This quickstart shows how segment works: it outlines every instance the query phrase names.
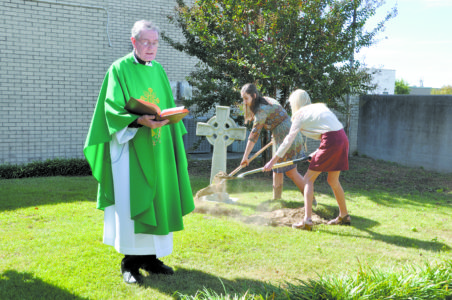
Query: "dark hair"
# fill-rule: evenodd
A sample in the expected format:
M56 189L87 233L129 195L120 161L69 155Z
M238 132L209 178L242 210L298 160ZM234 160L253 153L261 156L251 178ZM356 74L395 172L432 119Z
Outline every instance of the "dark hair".
M268 103L265 99L260 93L256 86L255 85L251 83L247 83L242 87L241 92L242 94L245 93L249 94L252 98L253 99L250 106L250 109L253 115L256 113L260 105L268 105Z

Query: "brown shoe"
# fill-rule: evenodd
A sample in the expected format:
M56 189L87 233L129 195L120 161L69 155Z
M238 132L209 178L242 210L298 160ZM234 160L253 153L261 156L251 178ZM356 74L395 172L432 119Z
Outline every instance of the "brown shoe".
M293 224L292 227L294 229L298 229L303 230L312 231L313 225L312 220L310 223L306 223L304 220L298 223Z
M351 218L348 214L343 217L338 216L338 217L332 220L327 223L329 225L351 225Z

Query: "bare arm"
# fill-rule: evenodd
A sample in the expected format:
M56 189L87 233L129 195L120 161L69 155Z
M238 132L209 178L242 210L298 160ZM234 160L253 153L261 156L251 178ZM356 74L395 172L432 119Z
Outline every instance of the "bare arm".
M271 171L274 164L278 162L280 158L280 157L276 155L274 156L273 156L271 160L264 166L263 170L264 172Z
M255 143L249 140L248 140L246 148L241 162L241 165L246 164L247 167L249 165L249 161L248 159L249 155L254 147Z

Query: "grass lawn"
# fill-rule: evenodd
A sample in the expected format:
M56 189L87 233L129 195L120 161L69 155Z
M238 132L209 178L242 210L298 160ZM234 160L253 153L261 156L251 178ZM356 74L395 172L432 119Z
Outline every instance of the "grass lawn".
M326 276L355 276L363 272L387 271L395 274L427 266L435 266L450 260L452 247L452 174L441 174L361 157L351 157L350 170L341 174L341 181L346 194L347 206L352 219L352 226L337 226L317 225L312 232L294 230L287 226L266 226L256 221L265 211L285 208L296 209L303 206L303 201L295 186L286 177L282 200L272 200L272 178L262 174L250 175L241 180L228 180L227 185L230 196L238 200L233 204L201 203L209 209L185 216L185 230L174 234L174 253L161 259L175 269L175 276L149 275L143 287L123 284L120 272L120 262L123 256L102 243L103 213L96 209L97 184L91 177L53 177L0 180L0 299L162 299L193 298L197 292L209 290L205 294L229 294L223 299L242 299L254 294L273 299L288 299L281 288ZM316 182L315 193L318 205L313 212L325 220L333 219L338 213L336 201L326 182L326 174L322 174ZM210 161L190 161L189 170L194 194L209 184L210 172ZM230 172L239 165L240 160L229 160L228 167ZM257 158L248 169L263 166ZM303 164L298 169L303 175L308 165Z

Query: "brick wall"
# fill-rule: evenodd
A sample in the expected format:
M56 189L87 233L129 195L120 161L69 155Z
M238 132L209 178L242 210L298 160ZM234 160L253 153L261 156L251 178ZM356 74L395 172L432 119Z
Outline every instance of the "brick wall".
M99 1L85 0L68 1L0 0L0 104L2 115L0 122L0 164L9 163L24 163L54 158L83 158L82 150L101 83L107 69L113 61L131 51L130 30L135 21L141 19L152 19L162 30L175 37L180 36L178 29L167 22L166 16L171 13L177 1L169 0L137 1L103 0ZM167 71L170 81L182 81L194 66L194 60L171 48L163 42L159 48L157 59Z
M160 28L173 38L183 38L178 28L168 23L166 16L172 13L176 4L175 0L132 1L128 0L76 0L72 1L48 0L0 0L0 107L2 114L0 121L0 164L10 163L17 164L56 158L83 158L82 150L100 87L106 71L112 62L133 50L130 41L130 30L136 20L147 19L154 21ZM193 68L196 60L176 51L162 41L156 59L163 65L172 84L183 80ZM350 137L351 151L356 144L357 112L358 106L354 104L352 122L353 126ZM308 151L314 151L318 146L318 141L308 139Z

